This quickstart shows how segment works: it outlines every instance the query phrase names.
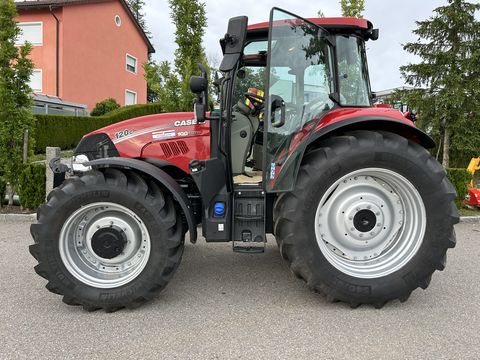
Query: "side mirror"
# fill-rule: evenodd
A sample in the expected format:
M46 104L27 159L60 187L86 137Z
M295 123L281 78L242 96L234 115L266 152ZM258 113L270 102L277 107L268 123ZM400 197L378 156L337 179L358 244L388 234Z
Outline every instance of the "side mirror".
M208 86L208 82L207 79L201 76L191 76L189 85L192 92L196 94L199 94L206 90Z
M208 81L206 69L199 62L198 67L200 69L201 75L199 76L191 76L189 85L192 92L197 95L194 105L194 112L197 123L204 123L206 119L206 114L208 107Z
M220 40L221 45L224 56L220 65L219 69L224 72L231 71L236 65L240 59L245 43L247 34L248 18L245 16L240 16L229 19L228 29L223 39Z

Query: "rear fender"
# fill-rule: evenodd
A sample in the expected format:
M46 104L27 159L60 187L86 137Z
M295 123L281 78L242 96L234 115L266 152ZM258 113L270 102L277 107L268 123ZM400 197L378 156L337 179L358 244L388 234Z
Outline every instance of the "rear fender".
M195 219L192 206L186 194L173 178L164 171L156 166L145 161L128 158L112 157L95 160L84 164L86 166L90 166L93 168L116 168L134 170L140 173L143 173L151 177L160 183L171 193L175 200L180 206L186 218L190 235L190 240L192 243L196 242L197 236L197 231Z
M318 129L310 134L301 145L299 145L295 151L301 153L300 158L304 157L305 153L320 146L321 141L329 137L342 134L349 131L360 130L383 131L391 132L399 135L418 143L427 149L433 148L436 144L432 138L421 130L414 126L402 121L386 117L372 116L359 116L332 123ZM290 160L297 157L290 155L276 181L281 181L282 175L288 176L293 173L294 179L293 185L297 179L299 163ZM292 169L291 166L297 166L297 169Z
M366 116L360 116L337 122L328 125L311 134L307 140L303 150L316 144L321 140L332 135L348 131L359 130L384 131L395 133L408 139L418 143L427 149L435 147L435 142L431 137L421 130L416 127L405 122L386 117Z

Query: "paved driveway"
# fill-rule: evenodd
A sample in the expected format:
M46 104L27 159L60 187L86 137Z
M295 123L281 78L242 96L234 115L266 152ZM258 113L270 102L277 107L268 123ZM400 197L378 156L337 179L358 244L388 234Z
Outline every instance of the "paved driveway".
M206 244L203 240L196 245L187 244L182 264L172 282L156 300L134 311L122 310L112 314L101 312L86 313L79 307L67 306L44 288L45 281L33 273L34 260L26 250L31 241L26 223L0 221L0 359L19 358L77 358L81 359L138 358L173 359L443 359L480 359L480 224L461 224L457 226L458 247L450 252L446 272L436 273L428 291L416 290L407 303L392 302L380 310L364 306L354 310L343 304L328 304L322 295L312 293L290 273L272 240L265 254L249 255L232 253L230 244Z

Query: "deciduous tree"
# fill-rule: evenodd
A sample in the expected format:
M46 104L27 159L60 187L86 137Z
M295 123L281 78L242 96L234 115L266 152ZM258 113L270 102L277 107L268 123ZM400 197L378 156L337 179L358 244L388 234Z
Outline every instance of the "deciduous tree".
M148 95L149 101L157 101L162 104L162 108L166 111L192 111L195 95L190 91L189 82L191 75L200 73L196 64L201 63L209 70L202 44L204 34L207 21L205 11L205 4L197 0L169 0L172 20L176 27L175 36L175 41L177 45L175 52L175 60L173 65L166 61L159 63L152 60L143 65L145 70L145 76L148 86Z
M364 4L364 0L341 0L340 3L342 10L342 15L345 17L351 17L362 18L364 14L362 14L365 9Z
M197 63L203 63L205 67L208 67L202 43L203 38L207 21L204 3L197 0L169 0L172 20L176 26L175 39L177 46L175 53L175 69L178 75L180 84L179 100L180 110L191 112L195 96L190 90L189 85L190 77L194 74L198 74Z

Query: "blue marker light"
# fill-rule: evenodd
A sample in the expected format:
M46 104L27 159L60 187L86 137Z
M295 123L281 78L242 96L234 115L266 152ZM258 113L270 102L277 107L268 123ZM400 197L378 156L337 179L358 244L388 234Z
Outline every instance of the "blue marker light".
M223 202L218 202L214 204L214 209L213 214L214 212L214 217L224 217L225 213L225 203Z

